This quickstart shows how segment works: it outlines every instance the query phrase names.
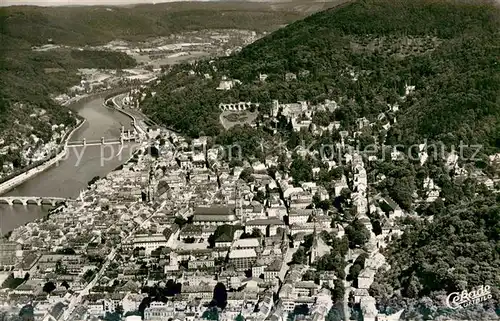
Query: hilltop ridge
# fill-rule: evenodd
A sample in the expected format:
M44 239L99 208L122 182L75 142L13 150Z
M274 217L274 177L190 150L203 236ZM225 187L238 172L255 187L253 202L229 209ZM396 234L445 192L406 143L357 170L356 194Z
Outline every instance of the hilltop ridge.
M46 44L48 38L52 39L54 43L70 45L100 45L116 39L121 39L133 41L142 41L149 37L164 36L183 31L206 29L240 29L262 31L274 30L282 26L304 17L312 12L319 11L334 5L342 0L329 1L322 3L312 3L302 0L290 1L292 2L278 3L235 1L219 1L199 2L195 1L152 4L139 4L131 6L105 6L55 7L15 6L0 8L0 23L3 27L3 37L12 41L28 42L32 45Z

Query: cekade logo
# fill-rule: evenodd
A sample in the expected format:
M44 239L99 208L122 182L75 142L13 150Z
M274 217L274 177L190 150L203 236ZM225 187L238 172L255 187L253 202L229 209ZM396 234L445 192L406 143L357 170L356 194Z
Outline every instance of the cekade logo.
M483 285L476 289L469 292L465 290L461 292L454 292L448 295L446 302L447 306L453 309L457 309L461 307L465 307L485 301L492 298L491 291L491 287L488 285Z

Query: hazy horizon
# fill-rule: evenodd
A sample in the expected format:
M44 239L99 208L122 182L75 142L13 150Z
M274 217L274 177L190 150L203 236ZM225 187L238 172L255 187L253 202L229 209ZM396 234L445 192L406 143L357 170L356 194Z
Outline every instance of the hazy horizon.
M119 5L142 4L149 4L170 2L187 1L214 1L212 0L0 0L0 6L26 5L43 6L67 6L90 5Z

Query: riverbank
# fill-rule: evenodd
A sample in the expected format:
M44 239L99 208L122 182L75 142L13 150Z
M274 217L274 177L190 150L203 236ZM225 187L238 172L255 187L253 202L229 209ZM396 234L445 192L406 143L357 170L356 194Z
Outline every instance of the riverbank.
M73 135L86 121L86 119L82 119L71 131L66 133L62 140L58 149L60 152L51 154L48 159L24 168L13 176L0 183L0 196L7 193L21 184L45 171L66 157L66 147L69 140ZM72 106L83 103L104 95L105 99L109 97L113 97L129 90L131 88L128 87L124 88L117 88L91 94L87 94L80 96L74 97L60 105L71 109ZM126 115L129 117L135 119L130 115Z
M105 101L103 105L107 107L108 105L107 106L108 100L112 102L114 106L113 108L123 114L131 118L132 120L133 126L137 132L141 135L145 135L146 131L141 128L138 124L136 117L119 106L119 105L115 100L115 99L122 94L119 94L112 97Z
M62 147L62 151L54 156L50 158L46 161L33 168L28 169L22 173L0 184L0 195L4 194L37 175L43 172L59 162L66 156L67 151L66 147L70 137L79 129L81 128L86 121L86 119L82 119L70 132L66 133L61 142Z

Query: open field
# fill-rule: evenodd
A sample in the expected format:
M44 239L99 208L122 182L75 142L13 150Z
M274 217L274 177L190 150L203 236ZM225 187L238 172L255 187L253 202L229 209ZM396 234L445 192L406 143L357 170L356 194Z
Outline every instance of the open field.
M220 115L220 121L222 125L226 130L237 125L250 124L256 119L258 115L257 111L253 112L253 113L247 110L245 111L223 111Z

